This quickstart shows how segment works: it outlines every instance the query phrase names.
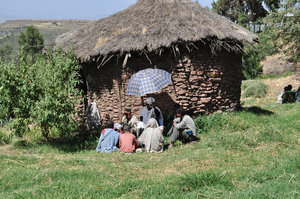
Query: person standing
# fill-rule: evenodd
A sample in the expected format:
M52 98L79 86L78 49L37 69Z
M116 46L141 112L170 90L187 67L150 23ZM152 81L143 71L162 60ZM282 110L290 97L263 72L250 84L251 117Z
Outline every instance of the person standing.
M145 124L147 124L148 120L151 118L152 118L156 119L159 125L159 126L163 126L164 119L160 109L156 106L154 106L155 100L153 97L148 97L146 100L146 106L145 106L141 109L140 114L141 121Z

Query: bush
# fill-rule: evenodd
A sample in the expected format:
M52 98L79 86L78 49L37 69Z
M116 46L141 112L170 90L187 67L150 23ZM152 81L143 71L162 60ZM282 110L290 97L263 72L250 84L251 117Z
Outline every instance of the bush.
M248 81L243 81L242 86L242 88L241 86L243 92L242 93L243 97L264 98L266 94L268 86L260 80L246 80Z
M41 55L32 55L24 54L19 58L18 62L5 63L0 60L0 94L1 98L0 109L0 120L5 120L12 117L12 124L17 135L21 136L29 131L29 126L33 126L42 130L43 136L48 137L49 135L60 136L70 134L73 130L77 128L77 123L73 120L76 115L75 105L79 103L80 93L76 86L80 83L79 78L80 76L79 71L80 67L77 63L76 57L74 53L70 52L65 53L60 51L54 53L48 52L47 56Z
M228 118L222 113L215 113L211 115L205 115L197 117L194 121L197 129L197 133L199 134L204 133L209 133L213 127L214 128L222 129L222 127L228 123Z

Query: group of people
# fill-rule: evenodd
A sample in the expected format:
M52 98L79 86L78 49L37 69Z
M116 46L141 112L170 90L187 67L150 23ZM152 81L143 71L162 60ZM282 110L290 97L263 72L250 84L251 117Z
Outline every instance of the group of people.
M132 153L144 150L149 153L156 153L163 152L164 148L164 142L165 142L163 134L164 126L164 119L161 110L156 106L154 106L155 100L152 96L146 99L146 106L143 107L140 112L139 117L133 115L130 109L125 109L121 122L116 124L112 121L108 120L105 127L102 131L96 149L97 152L102 152L107 153L120 151L126 153ZM168 133L170 143L169 148L173 147L175 142L180 139L184 143L195 142L199 140L197 137L196 127L192 118L186 114L183 108L178 107L171 127Z
M292 89L292 85L287 85L289 86L285 86L283 91L278 95L278 102L281 104L289 103L293 103L297 101L300 101L300 87L296 90L298 91L293 91Z

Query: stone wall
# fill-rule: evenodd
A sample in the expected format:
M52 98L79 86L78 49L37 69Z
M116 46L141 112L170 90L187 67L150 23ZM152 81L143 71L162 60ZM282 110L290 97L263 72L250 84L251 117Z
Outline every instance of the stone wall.
M180 55L177 54L175 58L173 53L164 53L160 56L155 54L148 54L148 58L143 54L133 54L129 59L125 69L122 69L123 60L119 59L119 63L113 59L103 66L98 69L96 63L92 63L84 66L88 92L88 102L96 101L102 120L110 118L115 122L119 122L122 116L122 113L125 108L131 108L134 114L138 115L141 108L146 97L141 98L136 96L131 96L126 94L126 90L128 81L132 75L140 70L148 68L159 68L167 71L172 74L173 84L166 87L160 93L148 95L156 98L156 105L160 108L165 116L173 109L174 104L178 103L191 114L195 116L204 113L212 113L217 111L234 110L240 106L240 101L242 72L241 65L242 59L240 54L230 53L224 50L213 56L210 52L210 47L204 46L190 52L185 49L180 49Z

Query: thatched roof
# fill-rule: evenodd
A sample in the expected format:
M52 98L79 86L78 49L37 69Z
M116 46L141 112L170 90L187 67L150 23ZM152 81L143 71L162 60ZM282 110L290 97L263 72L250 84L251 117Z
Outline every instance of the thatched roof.
M225 40L232 40L240 42L251 43L258 38L255 34L223 17L209 10L190 0L138 0L135 4L126 9L111 16L97 21L92 22L80 29L75 31L66 33L60 36L56 40L56 45L65 48L72 46L81 60L86 61L96 57L114 54L122 54L135 51L141 51L150 52L158 49L162 47L170 47L177 42L194 42L203 40L209 38L216 38L220 41Z

